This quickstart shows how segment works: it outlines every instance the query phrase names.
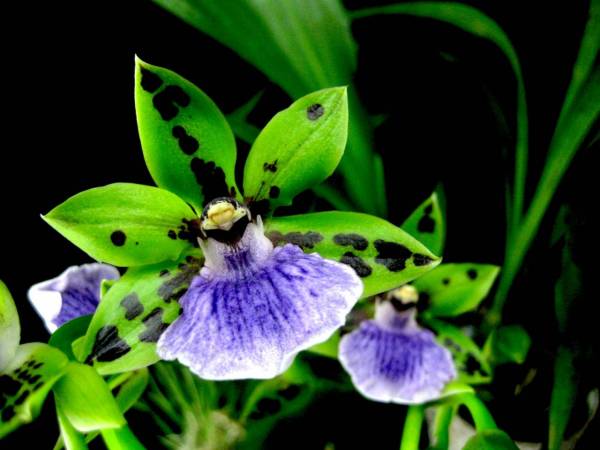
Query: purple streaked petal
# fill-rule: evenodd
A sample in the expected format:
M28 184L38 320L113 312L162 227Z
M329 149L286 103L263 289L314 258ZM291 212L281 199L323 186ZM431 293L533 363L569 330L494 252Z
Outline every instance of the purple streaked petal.
M98 263L93 263L70 267L57 277L47 281L36 284L29 289L28 296L30 301L37 312L43 319L48 330L52 332L66 322L83 315L94 313L100 300L100 290L102 281L106 279L117 280L120 276L117 269L109 265Z
M376 319L363 322L358 329L341 338L339 358L344 368L348 371L357 390L370 400L408 404L422 403L439 398L446 383L456 377L456 372L450 352L437 343L433 333L418 326L414 318L414 310L401 313L394 311L390 302L383 302L377 306Z
M300 248L291 244L273 249L269 240L265 238L260 225L248 224L245 235L235 249L208 238L204 250L207 263L180 301L184 313L163 333L158 343L158 354L164 359L177 359L203 378L216 380L254 378L271 378L283 372L291 363L298 352L325 340L344 323L346 316L362 293L362 282L348 266L325 259L316 254L304 254Z

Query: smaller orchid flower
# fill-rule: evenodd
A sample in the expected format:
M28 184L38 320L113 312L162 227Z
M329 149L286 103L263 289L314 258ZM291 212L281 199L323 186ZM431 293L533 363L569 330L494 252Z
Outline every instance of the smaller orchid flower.
M450 352L435 341L435 336L431 331L421 328L415 320L418 293L414 287L407 285L391 292L388 299L378 300L374 319L363 322L358 329L341 338L339 358L343 366L349 373L356 388L366 397L375 401L408 404L422 403L440 398L446 384L456 377L456 370Z
M121 276L115 267L99 263L92 263L79 266L73 266L68 268L56 278L33 285L28 292L28 298L36 311L44 321L47 329L51 333L65 323L83 315L92 314L96 311L100 300L100 291L103 280L118 280Z

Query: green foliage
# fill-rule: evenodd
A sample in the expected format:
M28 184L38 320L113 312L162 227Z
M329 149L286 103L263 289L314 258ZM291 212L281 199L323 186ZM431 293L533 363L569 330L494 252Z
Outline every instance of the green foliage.
M441 207L438 194L434 192L433 194L414 210L401 226L402 229L417 239L433 253L440 256L443 252L445 237L445 227L444 212Z
M19 346L14 357L0 375L0 439L23 424L29 423L37 417L48 393L54 384L63 373L68 363L67 359L63 353L54 348L42 343L30 343Z
M186 221L193 221L196 217L188 205L175 195L159 188L128 183L117 183L106 186L95 188L77 194L52 210L43 218L57 231L95 259L119 266L133 266L156 263L161 261L177 259L190 244L187 240L177 238L177 231L186 226Z
M459 263L461 264L441 264L437 268L417 279L413 284L417 289L422 297L426 297L428 303L427 314L440 317L450 317L459 315L477 308L481 302L486 298L500 270L497 266L485 264Z
M69 360L76 361L77 359L73 353L72 344L77 338L84 336L92 318L92 315L85 315L72 320L62 325L62 326L52 333L48 342L50 346L57 348L63 352L69 359Z
M463 449L464 450L518 450L518 447L506 433L497 429L479 431L476 435L469 439Z
M188 255L179 261L129 269L125 275L113 285L101 302L93 317L80 350L75 352L79 360L93 363L94 367L102 374L108 374L134 370L154 363L159 360L155 350L156 343L163 330L178 317L180 309L176 299L184 293L191 280L199 271L201 264L200 256L196 251L195 256Z
M364 214L336 211L272 218L265 224L267 236L276 244L291 242L301 245L305 252L317 252L322 257L343 262L353 267L364 283L363 297L371 296L399 286L421 275L435 267L441 261L419 242L401 229L382 219Z
M115 400L103 379L99 376L94 368L86 365L71 362L66 368L65 372L55 385L53 389L57 406L68 421L76 430L84 433L107 428L119 428L125 424L125 420Z
M331 88L312 93L299 99L288 108L275 115L258 136L248 156L244 172L244 195L256 201L270 199L272 205L289 205L295 195L321 182L333 173L341 158L346 144L348 115L346 88Z
M173 72L136 59L135 92L135 101L139 132L147 166L157 185L178 195L201 212L204 202L209 201L216 197L229 195L232 191L235 197L238 190L235 184L234 172L236 156L236 148L233 134L225 118L213 101L194 85Z
M484 347L484 353L488 361L495 365L510 363L515 363L520 364L524 363L531 344L531 339L525 330L520 325L509 325L497 328L492 331L487 340Z
M20 323L18 313L10 292L4 283L0 279L0 341L2 344L0 347L0 374L14 357L20 341Z

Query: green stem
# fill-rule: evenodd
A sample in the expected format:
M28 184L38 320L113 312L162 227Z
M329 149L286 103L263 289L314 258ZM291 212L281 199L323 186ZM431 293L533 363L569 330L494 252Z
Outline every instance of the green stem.
M400 450L418 450L419 448L420 438L423 420L424 420L424 405L410 405L408 409L405 421L404 426L400 448Z
M451 423L456 411L456 406L449 404L445 404L438 407L436 413L434 427L434 434L435 444L433 449L438 449L440 450L447 449L449 445L449 432Z
M458 395L457 401L465 406L469 411L473 419L477 432L490 429L497 429L497 426L491 414L483 402L475 395L471 393L466 393Z

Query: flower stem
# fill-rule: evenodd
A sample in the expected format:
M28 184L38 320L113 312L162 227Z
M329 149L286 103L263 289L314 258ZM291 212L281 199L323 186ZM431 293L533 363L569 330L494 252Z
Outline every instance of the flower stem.
M405 420L401 443L400 450L419 450L419 445L422 425L424 418L424 405L412 405L409 406Z

